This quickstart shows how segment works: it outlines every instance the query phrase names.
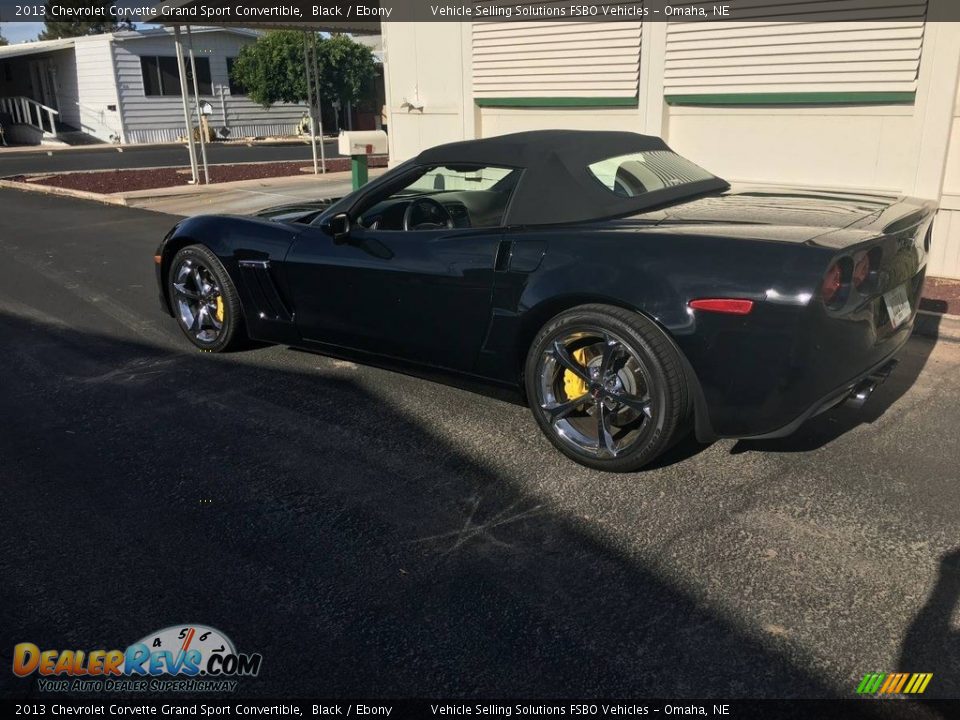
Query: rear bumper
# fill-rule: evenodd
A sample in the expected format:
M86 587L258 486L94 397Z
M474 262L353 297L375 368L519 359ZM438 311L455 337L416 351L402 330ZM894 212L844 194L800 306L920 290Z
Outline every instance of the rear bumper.
M806 411L786 425L773 431L754 435L743 436L739 439L766 439L781 438L792 434L806 421L840 405L849 402L859 407L863 405L875 389L887 379L899 361L894 356L898 349L872 368L849 381L812 404Z
M740 319L717 315L698 317L696 338L702 342L684 347L695 371L702 395L695 399L697 437L707 441L720 438L773 438L788 435L813 416L840 403L856 391L867 394L889 370L886 365L910 338L925 274L923 268L906 281L913 314L901 324L894 328L880 293L837 313L814 301L804 306L780 306L759 302L750 316Z

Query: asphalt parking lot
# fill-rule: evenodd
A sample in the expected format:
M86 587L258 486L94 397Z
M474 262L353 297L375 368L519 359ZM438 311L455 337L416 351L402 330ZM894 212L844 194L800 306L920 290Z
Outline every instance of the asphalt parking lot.
M225 356L195 354L157 305L151 254L174 219L167 215L0 189L0 342L4 350L0 388L0 526L0 668L10 668L13 643L27 641L49 648L122 648L153 630L191 621L222 629L244 651L264 654L260 676L243 682L243 696L564 697L850 697L865 672L934 672L927 696L960 697L960 345L912 339L896 372L859 414L841 410L822 416L785 441L682 444L655 469L632 475L604 475L572 464L551 448L524 407L453 386L283 348L266 348ZM0 690L6 697L36 696L36 687L2 670Z

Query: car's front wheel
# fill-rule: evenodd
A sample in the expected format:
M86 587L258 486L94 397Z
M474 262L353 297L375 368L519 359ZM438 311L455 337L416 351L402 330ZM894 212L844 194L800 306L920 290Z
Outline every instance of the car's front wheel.
M175 316L182 331L195 346L206 352L219 352L237 348L244 340L240 302L235 288L228 274L214 253L202 245L189 245L178 251L172 260L167 279L167 290Z
M525 364L525 389L534 417L551 442L569 457L586 466L607 471L626 472L637 470L649 463L671 445L684 422L687 411L687 388L683 368L676 348L652 322L635 312L607 305L584 305L560 314L547 323L534 339Z

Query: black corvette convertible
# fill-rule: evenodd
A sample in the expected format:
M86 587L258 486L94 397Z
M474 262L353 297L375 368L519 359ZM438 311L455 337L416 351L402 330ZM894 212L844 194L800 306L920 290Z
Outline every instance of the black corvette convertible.
M935 206L920 200L850 193L736 188L676 154L659 138L621 132L540 131L432 147L336 203L276 209L256 217L200 216L179 222L164 239L155 257L162 302L191 342L204 351L226 351L250 339L384 362L422 365L521 390L546 436L564 453L587 466L614 471L638 470L691 428L702 442L722 437L776 437L790 433L807 419L851 398L862 402L889 371L910 333L922 286Z

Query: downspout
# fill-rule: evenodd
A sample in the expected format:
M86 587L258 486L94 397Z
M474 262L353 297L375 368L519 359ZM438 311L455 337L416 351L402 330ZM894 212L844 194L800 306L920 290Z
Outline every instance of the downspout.
M120 143L124 145L127 141L125 117L125 110L121 101L116 56L116 39L111 35L108 41L108 46L114 80L114 93L116 104L119 127ZM83 109L79 102L80 97L79 86L78 82L77 102L78 100L78 116L80 119L80 128L82 131L82 119ZM76 46L74 46L74 61L77 62L76 57Z

